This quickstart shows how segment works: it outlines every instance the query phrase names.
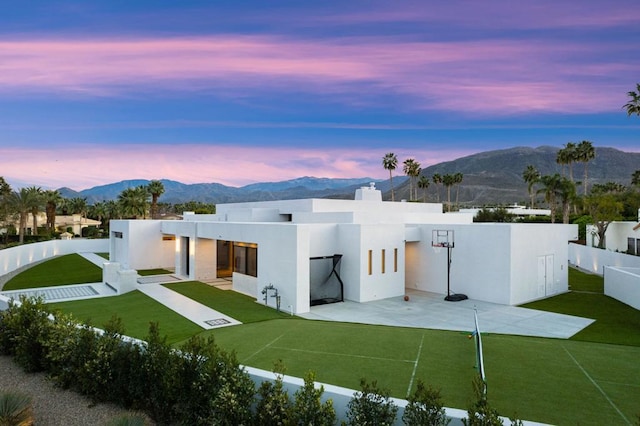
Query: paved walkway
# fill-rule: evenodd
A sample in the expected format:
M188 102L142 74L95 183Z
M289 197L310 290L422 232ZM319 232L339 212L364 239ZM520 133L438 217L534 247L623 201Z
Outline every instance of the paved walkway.
M91 252L83 252L81 253L77 253L81 256L93 263L101 268L103 268L103 264L110 261L101 256Z
M405 301L400 297L365 303L345 302L312 307L310 312L299 316L309 319L373 324L406 327L411 327L458 331L471 331L475 328L473 310L477 308L480 332L559 338L569 338L594 321L590 319L523 308L472 300L453 302L443 301L443 295L406 289L411 300Z

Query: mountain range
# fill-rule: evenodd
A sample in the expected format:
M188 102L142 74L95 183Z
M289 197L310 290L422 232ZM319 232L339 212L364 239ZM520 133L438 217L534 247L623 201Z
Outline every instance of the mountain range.
M442 174L463 173L463 181L458 188L452 190L452 201L456 191L461 205L509 204L528 200L527 187L521 174L528 165L533 165L543 175L563 172L562 167L556 163L557 147L543 146L537 148L521 147L483 152L427 167L421 172L430 179L435 173ZM241 187L231 187L216 183L186 184L171 180L161 179L165 189L160 198L160 202L179 203L190 201L199 201L207 203L221 203L306 198L331 198L352 199L356 188L375 182L378 189L382 190L384 199L390 199L390 181L370 178L339 179L302 177L286 181L257 183ZM595 147L596 157L588 163L588 185L612 181L628 185L633 172L640 169L640 153L628 153L613 148ZM75 192L68 188L59 188L60 193L66 198L85 197L90 205L99 201L116 199L124 189L149 184L149 180L127 180ZM396 200L409 198L409 180L401 174L402 158L398 167L394 174L393 182ZM421 200L426 196L427 201L444 201L447 193L443 187L432 183L425 193L420 188L418 195ZM574 179L579 182L583 177L584 163L574 163L573 168Z

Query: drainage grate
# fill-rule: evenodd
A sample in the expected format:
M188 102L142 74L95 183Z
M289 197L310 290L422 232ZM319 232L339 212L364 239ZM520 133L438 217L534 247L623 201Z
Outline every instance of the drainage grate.
M42 297L47 301L58 300L63 299L94 296L100 294L91 286L77 286L79 287L56 288L52 288L35 290L3 292L4 296L12 297L17 300L22 295L28 297Z
M218 318L220 319L216 319L204 321L207 325L212 326L219 326L229 324L231 324L231 322L223 318Z

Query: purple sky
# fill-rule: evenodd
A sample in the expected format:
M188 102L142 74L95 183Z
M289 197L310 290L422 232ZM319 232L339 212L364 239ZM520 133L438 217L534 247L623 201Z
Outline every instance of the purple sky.
M3 3L0 27L0 174L15 186L69 187L78 190L126 179L174 179L185 183L214 182L237 186L259 181L279 181L302 176L387 178L380 161L385 152L394 151L401 161L411 156L425 166L481 151L519 146L562 145L570 141L591 140L595 146L611 146L627 151L640 151L640 118L627 116L622 107L640 79L640 1L609 1L332 1L312 2L290 1L43 1Z

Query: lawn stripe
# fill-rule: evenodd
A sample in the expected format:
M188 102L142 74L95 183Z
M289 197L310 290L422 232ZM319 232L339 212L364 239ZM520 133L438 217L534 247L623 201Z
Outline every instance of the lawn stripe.
M640 388L640 384L630 383L624 383L609 381L603 380L599 380L600 383L602 383L619 386L623 386L636 387Z
M283 333L272 341L258 350L248 357L241 362L245 363L252 358L264 350L270 347L285 335L287 333Z
M414 360L395 359L391 358L375 357L361 355L338 353L319 351L300 349L281 347L274 346L273 349L277 349L281 350L299 352L310 353L314 354L325 355L342 356L359 358L366 359L389 361L409 363L414 363Z
M604 391L588 373L581 365L571 353L563 345L563 349L580 369L584 374L593 384L600 392L610 404L618 413L628 425L631 425L630 421L626 417L608 396Z
M421 341L419 347L417 356L414 362L414 366L410 381L407 392L407 397L409 397L412 387L415 376L417 369L418 363L420 358L424 340L424 331L422 334Z

